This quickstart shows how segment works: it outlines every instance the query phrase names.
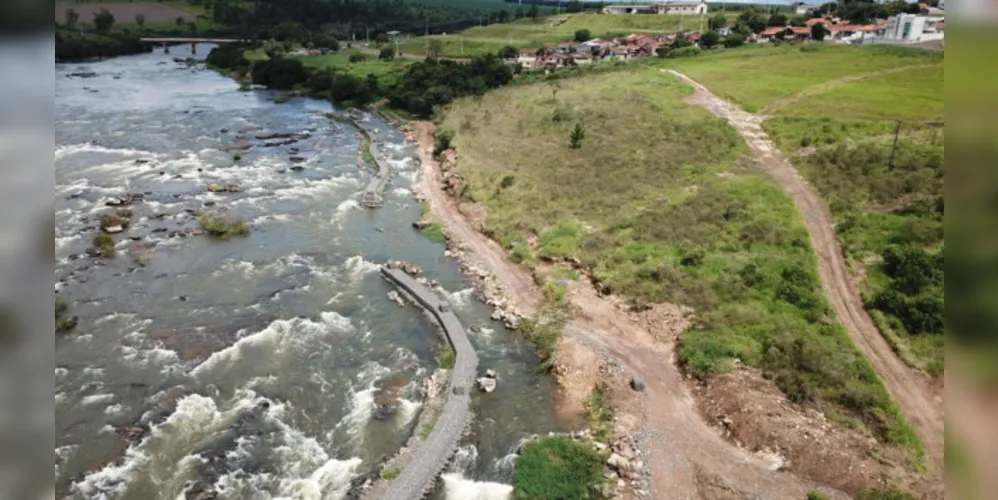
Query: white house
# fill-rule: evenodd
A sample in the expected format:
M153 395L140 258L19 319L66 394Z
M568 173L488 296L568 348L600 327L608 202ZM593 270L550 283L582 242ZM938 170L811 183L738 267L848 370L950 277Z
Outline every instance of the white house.
M878 38L886 41L906 43L912 43L943 39L944 35L941 27L945 26L943 17L930 17L912 14L899 14L890 18L885 25L878 32Z
M707 2L704 0L669 0L653 4L633 5L614 4L608 6L603 9L603 13L614 14L648 14L697 15L706 13L708 11Z

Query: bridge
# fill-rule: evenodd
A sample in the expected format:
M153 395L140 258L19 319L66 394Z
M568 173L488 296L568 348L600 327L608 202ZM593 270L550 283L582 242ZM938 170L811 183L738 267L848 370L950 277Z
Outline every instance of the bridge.
M220 44L244 42L248 42L250 40L218 38L202 38L180 37L147 37L145 38L139 38L141 42L151 45L158 45L164 48L164 53L169 53L169 46L176 45L190 44L192 54L196 54L196 44Z
M140 38L141 42L153 44L184 44L191 43L193 44L202 43L221 44L228 43L249 42L251 40L237 39L215 38L201 38L179 37L167 37L163 38L151 37Z
M456 315L450 310L448 302L398 268L381 267L381 273L429 312L439 323L447 340L456 354L455 365L451 373L450 386L446 402L430 434L407 462L398 476L390 480L380 478L364 496L364 500L421 500L434 489L437 477L443 470L456 450L460 440L469 423L470 392L477 372L479 360L476 353Z

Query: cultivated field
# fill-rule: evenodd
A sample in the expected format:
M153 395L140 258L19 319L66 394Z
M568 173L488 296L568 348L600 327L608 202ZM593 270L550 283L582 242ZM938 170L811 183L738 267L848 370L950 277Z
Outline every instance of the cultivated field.
M403 72L414 61L407 59L398 58L390 61L380 61L376 55L364 54L356 49L342 49L337 52L324 55L304 56L289 56L300 60L307 68L323 69L327 68L341 70L345 72L362 78L370 74L380 77ZM263 49L255 49L243 53L248 60L252 61L269 58ZM364 57L364 61L350 62L350 57L354 55L360 55Z
M459 171L469 182L463 198L486 206L486 227L520 261L530 266L543 260L577 256L608 289L640 303L671 302L692 306L698 310L697 326L685 335L679 358L691 373L704 377L733 369L735 361L762 368L793 401L815 404L843 421L863 422L883 441L919 448L876 375L834 319L817 278L813 251L794 204L769 177L755 172L740 136L723 121L681 101L692 89L655 68L629 67L614 72L502 89L478 99L461 100L447 109L441 128L454 132ZM586 132L580 149L569 148L569 136L577 122Z
M130 24L135 23L136 15L141 14L145 16L145 22L149 24L173 24L180 18L187 22L195 22L197 18L195 13L166 3L144 2L125 3L84 2L80 3L55 3L55 21L61 24L66 21L66 10L73 9L79 14L79 22L84 23L92 22L94 16L103 9L107 10L114 16L116 24Z
M572 40L575 32L584 29L589 30L593 37L609 37L639 33L658 33L689 29L700 29L700 17L664 15L616 15L585 13L556 15L535 20L523 19L512 22L471 28L463 32L429 37L443 42L443 56L456 57L495 52L507 45L518 47L534 47ZM427 37L416 37L401 47L403 52L423 54Z

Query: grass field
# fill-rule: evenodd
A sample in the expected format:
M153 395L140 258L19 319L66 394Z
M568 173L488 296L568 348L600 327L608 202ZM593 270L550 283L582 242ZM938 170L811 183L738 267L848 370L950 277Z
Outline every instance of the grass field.
M918 54L857 47L821 46L819 52L803 53L792 47L748 48L742 61L737 51L705 56L696 61L667 62L703 82L713 91L753 108L765 108L775 115L763 124L775 142L830 205L846 256L855 273L864 278L862 289L869 310L885 337L905 361L934 375L943 372L945 340L941 330L942 282L941 259L943 239L943 67L938 54ZM917 246L923 254L918 260L931 269L929 283L903 293L896 289L903 279L890 275L884 264L884 254L894 247ZM842 77L900 66L913 68L851 81ZM751 68L757 65L776 76L800 70L799 77L770 81L771 77ZM901 120L893 170L889 165L897 120ZM804 97L780 104L780 99L804 91ZM812 59L796 68L790 62L799 62L804 55ZM886 292L901 292L901 298L890 295Z
M504 46L511 45L521 48L534 47L572 40L576 31L586 29L595 37L609 37L640 33L658 33L699 28L699 17L663 15L632 16L586 13L556 15L536 19L523 19L512 22L471 28L460 33L427 37L439 40L443 43L443 56L457 57L496 52ZM403 52L422 54L426 43L426 37L415 37L401 47Z
M919 447L872 370L834 319L820 291L812 249L793 202L766 176L753 171L741 138L728 125L702 109L681 102L691 89L654 68L631 66L614 72L501 89L478 99L463 99L446 109L440 130L453 132L459 158L458 171L469 181L462 197L487 206L486 228L525 267L547 258L579 257L605 287L640 303L668 301L693 306L700 312L696 326L685 335L680 357L689 372L701 377L729 370L734 359L761 368L795 401L818 405L845 419L863 419L884 441ZM576 123L582 124L586 132L580 149L569 148L569 136Z
M802 51L802 46L785 44L778 47L768 45L748 46L733 50L718 50L703 57L670 60L667 64L704 84L716 94L737 103L749 112L756 112L781 100L815 86L848 76L886 70L899 67L942 63L942 55L938 53L890 46L873 46L863 47L826 44L810 44L814 51ZM891 92L885 86L891 82L907 82L912 75L900 72L894 80L884 77L887 83L874 91ZM795 106L779 109L782 115L796 115ZM849 90L849 86L835 87L840 94ZM902 102L896 108L911 108ZM877 106L889 105L881 99ZM929 80L935 78L931 74L922 78ZM864 84L871 85L870 81L864 79Z
M508 3L502 0L419 0L418 3L432 7L441 7L473 11L490 12L494 12L504 10L511 14L515 12L518 6L516 3ZM553 12L554 8L546 6L538 6L541 13ZM526 11L529 9L529 5L525 5L522 10Z

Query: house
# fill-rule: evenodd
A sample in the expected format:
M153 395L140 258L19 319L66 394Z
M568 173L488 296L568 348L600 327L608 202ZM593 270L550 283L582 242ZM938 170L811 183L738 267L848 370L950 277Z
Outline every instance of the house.
M720 37L726 37L730 35L733 31L732 28L728 27L723 27L719 29L718 28L717 32Z
M791 41L795 40L800 41L811 39L811 28L805 27L769 27L759 34L759 41L766 42L781 38L781 33L783 40Z
M790 4L790 6L794 11L796 15L806 15L814 10L815 6L809 5L802 2L795 2Z
M933 17L911 14L899 14L888 19L886 23L880 25L876 35L882 41L906 43L912 43L944 39L943 31L939 29L940 22L945 29L944 17Z
M708 11L707 2L704 0L668 0L668 1L650 4L638 5L610 5L604 8L603 12L609 14L661 14L684 15L697 15L706 13Z
M840 43L848 43L852 44L859 43L865 43L865 41L871 40L877 36L877 32L881 29L880 25L871 24L869 25L856 25L841 22L836 24L825 25L829 32L828 40Z
M520 64L525 68L531 69L534 68L538 60L537 53L539 49L533 48L524 48L519 50L519 54L516 60L516 62Z
M559 43L554 49L555 53L560 54L570 54L574 53L578 51L579 44L571 42L567 42L563 43Z

